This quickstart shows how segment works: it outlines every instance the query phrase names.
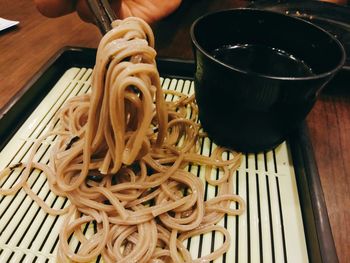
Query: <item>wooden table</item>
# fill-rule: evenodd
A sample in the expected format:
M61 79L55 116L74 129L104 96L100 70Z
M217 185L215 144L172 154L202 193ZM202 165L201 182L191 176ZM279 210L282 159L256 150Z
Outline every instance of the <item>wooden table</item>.
M21 21L17 27L0 33L0 110L10 101L53 54L65 46L97 47L101 36L97 29L93 25L82 23L75 14L55 19L48 19L38 13L31 1L25 0L12 1L8 0L0 0L0 17ZM317 103L307 119L308 125L317 163L337 251L340 262L350 262L350 141L350 92L344 90L331 95L324 95ZM206 0L184 1L176 12L166 19L153 26L157 38L156 46L159 56L173 57L191 59L192 53L189 32L190 25L196 17L208 11L232 7L244 6L246 2L223 0L218 1ZM350 88L349 81L346 85Z

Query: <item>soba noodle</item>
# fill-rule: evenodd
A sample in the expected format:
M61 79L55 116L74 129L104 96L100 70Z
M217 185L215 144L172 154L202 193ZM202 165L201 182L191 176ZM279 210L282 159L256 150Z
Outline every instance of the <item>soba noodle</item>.
M209 157L198 154L199 142L202 138L197 117L197 107L193 96L188 97L181 93L162 90L155 60L154 39L151 28L141 19L133 17L113 22L113 29L102 38L97 51L96 63L93 72L91 93L72 98L59 110L48 133L34 143L28 162L7 168L0 174L0 179L6 176L13 170L23 166L25 171L19 181L10 189L0 189L0 194L6 195L15 193L22 188L48 213L54 215L66 214L60 233L57 258L59 262L89 262L101 255L105 262L205 262L215 259L227 251L230 241L230 235L226 229L216 224L226 215L240 215L244 210L244 201L238 196L233 194L232 174L239 166L241 157L239 153L217 147ZM51 190L57 195L67 197L70 203L67 208L59 210L51 208L33 192L27 184L27 179L34 168L45 172ZM213 252L198 259L194 259L182 242L190 237L212 231L222 232L225 242ZM219 187L217 196L204 202L204 186L200 178L185 169L192 164L205 166L205 179L209 184ZM52 147L49 164L36 163L34 157L43 141L55 135L57 139ZM81 244L75 252L69 245L69 240L72 233ZM93 235L85 236L82 229L87 224L95 225ZM212 179L211 172L214 168L222 171L219 179ZM174 102L165 102L165 92L177 98ZM229 208L232 202L238 203L238 209ZM223 156L232 156L228 160Z

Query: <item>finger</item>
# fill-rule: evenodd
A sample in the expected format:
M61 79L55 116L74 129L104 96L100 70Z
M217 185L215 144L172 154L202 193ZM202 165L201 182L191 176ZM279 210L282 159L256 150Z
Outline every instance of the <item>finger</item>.
M65 15L74 11L76 2L75 0L34 0L34 2L39 12L48 17L56 17Z
M91 12L86 0L78 0L76 5L76 9L79 16L82 20L86 22L93 23L94 21L92 12Z
M121 10L122 0L111 0L109 1L111 6L111 7L114 11L116 15L117 19L122 19L126 17L122 17L120 12Z

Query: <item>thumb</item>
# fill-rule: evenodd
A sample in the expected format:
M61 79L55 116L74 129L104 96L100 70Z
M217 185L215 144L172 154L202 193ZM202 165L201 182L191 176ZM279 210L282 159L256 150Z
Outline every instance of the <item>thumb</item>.
M62 16L70 13L74 11L75 10L76 0L34 0L34 4L35 4L39 12L46 16L51 18L56 17Z

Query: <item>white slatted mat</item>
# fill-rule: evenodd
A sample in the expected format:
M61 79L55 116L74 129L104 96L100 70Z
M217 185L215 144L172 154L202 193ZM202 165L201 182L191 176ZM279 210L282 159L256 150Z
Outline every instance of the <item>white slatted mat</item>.
M231 234L232 241L228 253L214 262L308 262L307 252L295 176L290 152L286 143L282 143L278 148L265 154L245 155L241 166L234 176L234 191L246 200L247 208L244 214L239 217L226 217L219 223L228 229ZM63 217L46 215L38 205L28 197L24 191L20 190L15 196L0 196L0 262L55 262L55 258L58 241L58 235ZM69 97L88 92L92 70L83 68L70 68L65 73L45 98L10 141L0 154L0 170L10 165L26 160L33 141L45 132L54 114ZM35 172L29 178L28 183L35 192L51 206L57 208L67 205L66 200L51 193L45 175ZM192 238L185 243L194 258L208 253L223 242L222 236L215 232ZM193 93L193 82L189 80L162 78L163 89L173 89L189 94ZM40 162L47 162L50 144L45 142L41 147L36 157ZM19 171L0 181L0 186L7 188L15 183L20 176ZM215 146L207 138L202 141L202 153L208 155ZM205 198L209 199L216 195L216 187L205 185ZM192 166L191 171L201 177L205 174L200 167ZM85 230L87 234L95 229L93 225L88 225ZM72 239L71 244L74 248L78 244ZM168 95L166 99L171 100L172 96Z

